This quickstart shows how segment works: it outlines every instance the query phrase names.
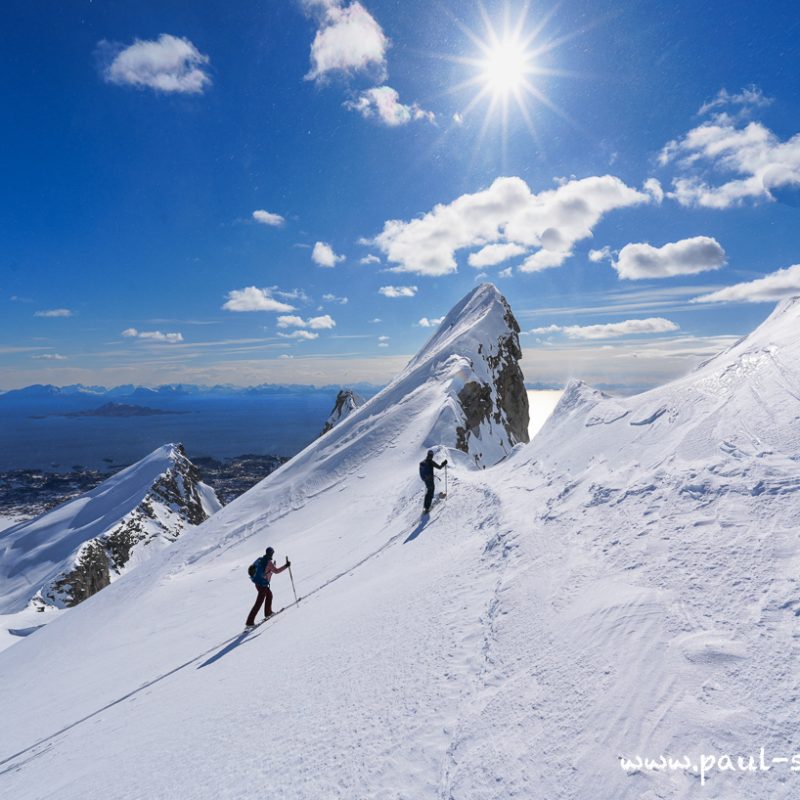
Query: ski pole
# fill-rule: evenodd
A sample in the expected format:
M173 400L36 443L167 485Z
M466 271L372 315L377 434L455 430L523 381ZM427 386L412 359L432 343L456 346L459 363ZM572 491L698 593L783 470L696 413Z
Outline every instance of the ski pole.
M299 602L296 591L292 573L291 568L291 566L289 566L289 570L290 578L295 598L295 603L299 603Z
M445 499L447 496L447 486L448 482L447 478L448 472L447 468L447 464L444 465L445 473Z

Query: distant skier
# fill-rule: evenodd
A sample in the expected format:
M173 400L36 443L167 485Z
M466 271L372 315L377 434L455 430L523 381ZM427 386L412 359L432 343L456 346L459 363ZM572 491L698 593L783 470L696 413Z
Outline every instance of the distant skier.
M247 619L246 626L251 627L255 625L255 618L262 604L264 604L265 620L273 615L272 606L273 596L270 587L271 576L282 572L291 566L288 557L284 566L277 568L273 562L274 548L268 547L264 555L256 560L250 569L251 578L257 590L257 599Z
M419 463L419 473L426 486L426 492L424 500L424 514L429 513L435 490L434 479L434 469L441 469L447 465L448 461L445 459L441 464L437 464L433 459L434 454L432 450L428 450L426 459Z

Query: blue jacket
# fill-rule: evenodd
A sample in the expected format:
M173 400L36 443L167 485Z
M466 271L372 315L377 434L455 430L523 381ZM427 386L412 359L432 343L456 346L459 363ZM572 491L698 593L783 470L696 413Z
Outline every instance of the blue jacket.
M424 459L419 466L419 471L421 479L427 483L434 480L434 469L442 469L445 463L438 464L431 459Z

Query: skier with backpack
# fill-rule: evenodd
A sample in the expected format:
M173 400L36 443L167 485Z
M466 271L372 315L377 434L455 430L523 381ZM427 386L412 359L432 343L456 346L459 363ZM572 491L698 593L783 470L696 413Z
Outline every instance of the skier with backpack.
M273 547L268 547L264 555L251 564L248 570L251 579L257 589L257 599L247 618L246 627L253 627L255 623L255 618L263 602L266 620L273 615L272 606L273 596L270 587L271 576L282 572L291 566L288 556L285 565L279 568L275 566L273 559L274 551Z
M426 459L419 463L419 474L426 486L426 492L424 500L424 509L423 514L429 513L435 490L434 477L434 469L441 469L447 466L448 461L445 459L441 464L437 464L433 459L434 454L432 450L428 450Z

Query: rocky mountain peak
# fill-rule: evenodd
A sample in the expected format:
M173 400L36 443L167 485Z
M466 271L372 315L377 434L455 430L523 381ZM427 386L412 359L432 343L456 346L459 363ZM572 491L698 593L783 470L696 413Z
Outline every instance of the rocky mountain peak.
M522 356L519 340L520 327L506 299L492 286L494 291L493 302L502 307L502 318L506 328L498 327L490 331L485 342L479 343L477 355L486 365L477 370L477 374L485 376L484 380L476 379L465 384L457 394L464 417L464 423L457 428L457 447L465 452L470 452L471 438L481 439L482 429L500 428L504 431L509 445L528 442L529 409L523 374L519 362Z
M347 388L343 388L338 392L333 410L326 421L320 435L324 435L350 414L363 404L364 400L354 391Z
M520 328L507 300L492 284L481 284L454 306L431 339L408 367L418 368L425 364L447 364L452 377L450 392L455 402L455 421L449 433L439 425L436 432L443 443L448 443L470 455L478 466L491 464L506 456L516 444L528 442L529 409L523 374L519 364L522 354L519 339Z

